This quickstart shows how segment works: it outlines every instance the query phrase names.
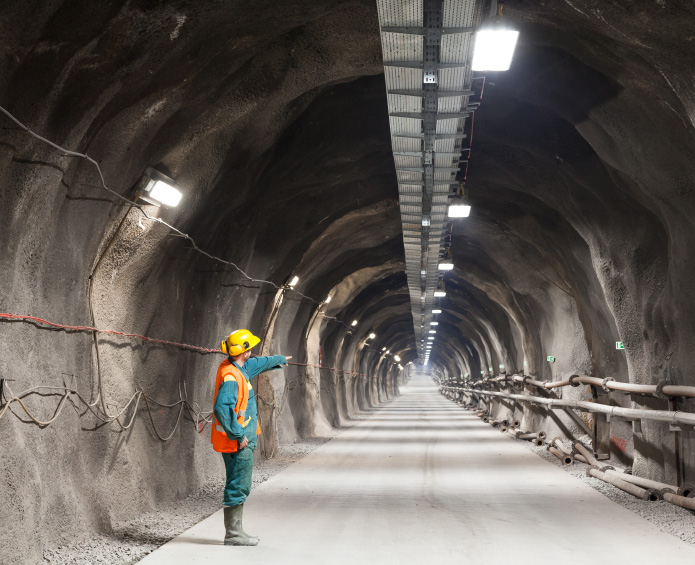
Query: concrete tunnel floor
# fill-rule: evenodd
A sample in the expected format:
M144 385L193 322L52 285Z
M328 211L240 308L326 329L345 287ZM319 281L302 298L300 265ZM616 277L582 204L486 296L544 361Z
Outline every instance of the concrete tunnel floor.
M224 533L222 509L139 561L146 565L167 564L226 563L239 559L247 565L281 563L471 563L557 563L565 559L604 562L615 559L632 565L653 562L692 563L695 559L695 548L663 532L643 518L613 502L584 483L547 462L440 395L431 378L422 375L400 389L403 395L253 490L245 507L245 529L262 540L256 548L222 546Z

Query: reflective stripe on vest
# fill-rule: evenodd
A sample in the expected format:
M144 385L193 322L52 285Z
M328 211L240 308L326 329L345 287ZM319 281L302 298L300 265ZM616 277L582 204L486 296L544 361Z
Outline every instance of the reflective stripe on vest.
M224 360L220 365L217 372L216 379L213 406L216 400L219 389L223 382L230 377L234 378L238 386L238 397L234 410L237 415L237 420L243 428L250 422L244 421L248 403L249 393L251 386L245 377L238 368L227 360ZM211 440L214 450L219 452L228 453L236 452L238 449L238 441L229 439L222 427L215 417L213 412L213 424L211 432Z

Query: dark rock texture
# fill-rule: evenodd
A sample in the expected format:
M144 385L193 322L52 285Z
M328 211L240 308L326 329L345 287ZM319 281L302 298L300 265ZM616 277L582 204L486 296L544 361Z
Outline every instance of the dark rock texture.
M237 264L252 277L280 284L299 275L298 291L321 302L330 293L333 301L321 307L300 295L244 278L235 267L196 254L189 243L102 190L94 167L38 142L0 115L0 311L32 315L67 324L90 325L89 278L101 254L107 251L92 280L95 325L213 348L234 328L247 327L266 339L259 352L292 354L295 362L332 368L294 366L262 376L254 385L260 393L264 436L258 456L271 456L279 442L320 435L398 394L398 371L381 347L409 362L415 358L395 176L392 160L376 7L372 0L112 2L9 1L0 14L0 104L37 132L67 148L88 153L101 164L108 187L129 198L148 164L174 177L186 193L179 209L147 210L191 235L203 250ZM467 186L474 211L469 219L456 221L451 238L455 269L446 275L447 291L431 365L445 375L477 374L500 365L550 380L582 372L631 382L658 383L667 368L677 384L695 384L688 370L695 363L693 277L695 149L695 7L687 1L506 1L506 18L519 27L522 36L511 71L487 75L481 109L476 113ZM103 424L72 396L54 423L44 429L31 423L16 402L0 420L0 493L3 504L0 554L7 563L37 562L44 548L84 537L192 492L222 470L221 462L189 415L178 407L125 405L137 389L166 405L184 398L209 411L217 357L115 336L99 337L100 389L93 336L4 321L0 323L0 375L16 393L38 386L68 386L112 416L126 407L121 423ZM630 441L635 472L659 479L674 477L673 437L665 424L646 424ZM39 419L50 419L61 397L44 388L24 400ZM695 480L690 432L683 433L687 480ZM124 217L123 228L109 248L107 243ZM544 415L527 412L528 422L539 422Z

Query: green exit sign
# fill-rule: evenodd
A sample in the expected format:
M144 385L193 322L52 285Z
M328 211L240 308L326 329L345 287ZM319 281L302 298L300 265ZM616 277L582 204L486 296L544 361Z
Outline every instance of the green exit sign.
M547 361L553 363L555 362L556 358L553 356L547 356Z
M625 348L624 343L621 341L617 341L616 344L616 350L624 350Z

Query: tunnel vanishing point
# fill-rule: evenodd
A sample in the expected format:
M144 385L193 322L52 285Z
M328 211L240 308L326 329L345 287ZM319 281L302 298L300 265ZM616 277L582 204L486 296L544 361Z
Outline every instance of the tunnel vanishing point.
M179 1L6 0L0 12L0 403L0 563L40 563L44 550L112 531L114 525L195 493L224 472L209 439L215 369L222 359L218 344L234 329L248 328L262 339L257 355L292 354L289 367L254 378L262 432L256 459L272 459L280 447L347 428L394 402L415 375L429 375L455 414L470 412L514 435L549 444L557 457L587 462L605 483L613 466L643 480L638 494L693 509L695 395L695 4L687 0L413 0ZM519 32L509 70L476 69L474 54L479 31Z

